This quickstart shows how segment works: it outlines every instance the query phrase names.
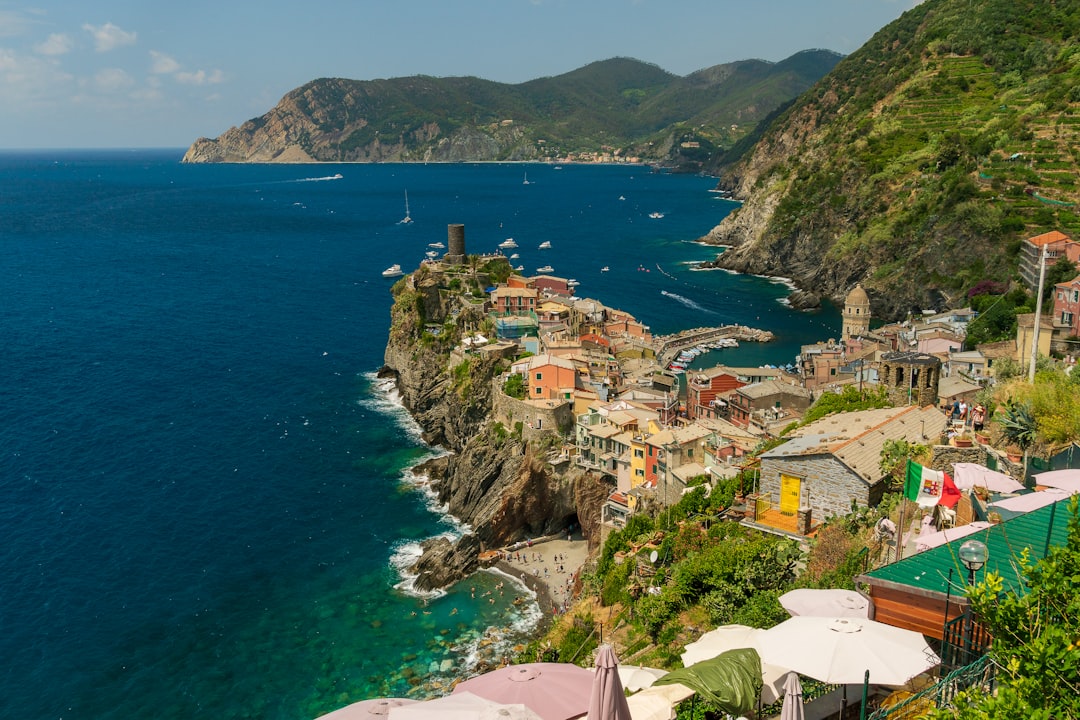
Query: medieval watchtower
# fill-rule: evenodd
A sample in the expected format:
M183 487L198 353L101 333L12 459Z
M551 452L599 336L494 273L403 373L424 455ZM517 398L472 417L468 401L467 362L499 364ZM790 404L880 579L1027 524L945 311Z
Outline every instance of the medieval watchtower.
M911 405L925 406L937 404L941 365L940 359L932 355L915 352L893 352L882 355L880 371L880 383L886 387L891 402L896 406Z

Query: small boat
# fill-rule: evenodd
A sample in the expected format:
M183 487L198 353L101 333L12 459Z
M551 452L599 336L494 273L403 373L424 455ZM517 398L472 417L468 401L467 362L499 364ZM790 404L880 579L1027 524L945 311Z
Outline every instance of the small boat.
M609 266L603 266L600 271L603 272L608 272L609 270Z
M426 252L426 256L430 259L435 259L438 255L437 251L431 250L430 250Z
M509 256L509 259L517 259L520 257L518 253L514 253Z
M625 201L625 196L621 195L620 195L618 199L621 201Z
M539 249L549 249L552 247L550 241L545 241L541 243L540 242Z
M527 170L524 175L523 185L527 185L531 184L527 177Z
M516 242L512 238L508 238L501 243L497 246L504 249L517 248L518 246Z
M654 212L656 211L649 213L649 217L653 219L662 219L664 216L664 214L660 212Z
M548 273L553 272L553 267L549 265L545 265L536 269L538 273Z
M399 221L399 224L408 224L413 222L410 213L408 200L407 189L405 192L405 215L403 219Z
M403 275L403 272L400 264L393 264L382 272L382 277L397 277Z
M516 267L515 266L514 270L519 272L523 272L524 270L524 266L522 265L520 265Z
M576 287L581 284L575 279L572 278L567 280L567 286L570 287Z
M429 249L430 248L437 249L442 249L445 247L444 243L440 242L434 242L428 244Z

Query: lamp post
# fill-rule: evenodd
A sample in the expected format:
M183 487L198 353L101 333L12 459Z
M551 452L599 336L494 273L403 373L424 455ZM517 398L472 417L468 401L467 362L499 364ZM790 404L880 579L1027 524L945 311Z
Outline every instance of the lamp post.
M975 585L975 573L984 567L988 559L989 552L987 547L983 542L973 539L965 541L960 547L958 553L961 561L968 571L969 589ZM971 610L970 589L965 615L965 663L971 660L973 627L974 623Z

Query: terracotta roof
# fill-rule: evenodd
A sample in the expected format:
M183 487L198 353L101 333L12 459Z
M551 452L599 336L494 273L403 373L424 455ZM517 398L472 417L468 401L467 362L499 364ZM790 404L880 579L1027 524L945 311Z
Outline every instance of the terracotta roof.
M1033 245L1040 246L1062 241L1072 241L1069 237L1063 233L1055 230L1032 237L1026 241L1033 244Z

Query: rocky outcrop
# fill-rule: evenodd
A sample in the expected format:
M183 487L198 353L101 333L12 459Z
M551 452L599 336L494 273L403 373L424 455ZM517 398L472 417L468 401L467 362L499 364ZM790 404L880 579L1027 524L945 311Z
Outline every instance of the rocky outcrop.
M426 542L422 557L414 567L416 588L428 590L454 583L478 569L478 553L564 530L571 523L579 523L592 543L598 539L599 509L609 491L598 479L580 472L556 472L537 445L512 435L493 421L492 394L499 391L493 379L501 368L499 358L476 356L451 358L450 350L460 335L449 330L449 325L478 328L484 316L463 297L448 291L441 274L424 269L396 284L390 334L380 375L393 378L405 407L422 427L426 442L446 447L452 453L426 462L418 470L429 478L432 489L449 512L471 528L471 532L454 544L445 539ZM430 337L422 340L424 327L433 323L442 328L437 340Z

